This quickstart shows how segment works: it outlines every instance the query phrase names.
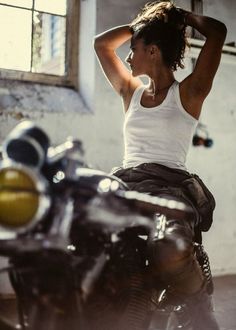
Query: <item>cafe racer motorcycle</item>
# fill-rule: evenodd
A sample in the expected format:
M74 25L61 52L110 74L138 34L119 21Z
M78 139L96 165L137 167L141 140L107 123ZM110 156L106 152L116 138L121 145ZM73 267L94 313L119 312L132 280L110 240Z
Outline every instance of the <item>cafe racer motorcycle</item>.
M161 294L154 301L152 297L157 295L148 271L147 243L149 234L154 231L163 239L165 220L171 217L180 219L191 215L191 210L184 204L175 200L154 197L128 190L126 184L117 178L100 171L89 168L84 162L82 142L71 139L56 147L51 146L48 135L40 128L30 121L23 121L13 129L2 144L2 157L0 165L0 255L8 258L8 266L0 271L8 273L11 284L15 292L18 309L18 324L14 325L0 318L0 328L4 330L8 329L51 330L94 330L128 330L148 329L151 315L161 299Z

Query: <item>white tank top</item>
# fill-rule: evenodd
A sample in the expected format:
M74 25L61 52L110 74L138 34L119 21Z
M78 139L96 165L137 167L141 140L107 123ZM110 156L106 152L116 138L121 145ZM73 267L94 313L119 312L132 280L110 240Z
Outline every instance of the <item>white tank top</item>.
M136 166L142 163L158 163L173 168L186 170L185 163L189 147L191 143L193 134L196 128L198 121L187 112L183 107L181 103L179 91L179 84L176 80L169 89L166 97L160 105L154 107L148 108L141 105L141 98L144 91L147 86L143 85L139 86L134 92L128 110L125 115L124 128L124 136L125 150L123 162L123 168Z

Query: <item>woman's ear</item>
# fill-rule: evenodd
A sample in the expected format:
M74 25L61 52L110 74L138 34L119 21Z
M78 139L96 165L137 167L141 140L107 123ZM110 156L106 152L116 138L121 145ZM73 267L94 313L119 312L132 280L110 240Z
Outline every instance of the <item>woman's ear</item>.
M153 55L157 55L157 54L159 51L158 47L155 45L150 45L150 54Z

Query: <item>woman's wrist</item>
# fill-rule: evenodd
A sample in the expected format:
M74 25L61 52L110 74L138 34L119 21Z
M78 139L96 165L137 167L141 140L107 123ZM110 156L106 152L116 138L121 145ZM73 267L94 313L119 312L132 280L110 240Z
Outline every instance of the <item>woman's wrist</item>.
M190 11L187 11L179 7L176 7L176 9L179 14L181 18L181 23L183 26L187 26L188 24L188 18L191 13Z
M175 7L173 11L170 11L169 15L168 16L169 22L174 22L177 28L182 29L184 29L189 23L188 18L191 13L191 12L185 10L179 7Z

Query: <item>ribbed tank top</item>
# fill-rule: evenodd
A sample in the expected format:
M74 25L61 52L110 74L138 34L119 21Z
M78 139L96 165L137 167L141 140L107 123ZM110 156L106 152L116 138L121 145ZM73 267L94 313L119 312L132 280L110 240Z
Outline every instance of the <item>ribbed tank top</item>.
M169 89L166 97L160 105L154 107L148 108L141 105L141 97L147 85L140 85L134 92L128 110L125 115L124 127L123 128L125 148L123 163L124 168L136 166L142 163L158 163L173 168L186 170L185 164L187 155L192 139L193 134L196 128L198 121L187 112L183 107L181 103L179 89L179 84L176 80Z

